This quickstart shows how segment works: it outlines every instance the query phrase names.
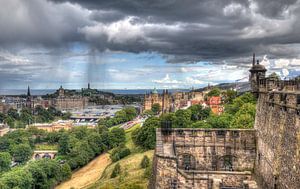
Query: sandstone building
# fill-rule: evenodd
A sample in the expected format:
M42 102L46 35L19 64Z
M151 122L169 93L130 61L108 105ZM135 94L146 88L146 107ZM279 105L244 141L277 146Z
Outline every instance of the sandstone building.
M258 99L254 129L233 129L229 130L223 129L176 129L164 128L156 130L156 146L153 164L153 176L149 184L149 188L166 189L188 188L193 189L270 189L300 189L300 84L299 80L295 80L283 81L273 77L266 77L266 71L265 67L255 60L255 56L253 56L252 68L250 70L250 79L252 91Z
M222 101L222 98L219 96L213 96L209 98L207 103L208 103L209 106L212 112L216 115L220 115L222 114L224 109Z
M88 104L88 98L76 95L71 96L65 94L65 91L62 86L58 89L58 97L54 99L53 99L52 103L56 109L62 110L79 109L84 109Z
M188 92L177 92L173 94L169 93L168 90L163 90L163 94L159 94L155 88L151 93L145 95L144 98L143 110L151 110L152 105L157 103L160 104L163 113L175 111L182 108L188 107L195 104L200 104L204 102L204 97L206 93L204 92L194 92L196 91Z

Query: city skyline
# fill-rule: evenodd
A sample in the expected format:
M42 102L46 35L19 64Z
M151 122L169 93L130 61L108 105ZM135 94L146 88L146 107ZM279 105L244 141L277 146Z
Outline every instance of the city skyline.
M30 85L32 89L55 89L62 85L66 88L77 89L85 87L89 81L95 89L114 89L187 88L193 87L198 88L211 84L247 80L253 52L268 70L268 74L275 72L283 78L290 78L300 75L300 63L299 52L300 48L299 17L300 2L295 0L266 2L255 0L233 1L192 1L186 4L179 1L145 1L141 2L136 0L107 2L90 0L86 1L74 0L69 1L59 0L32 0L26 1L16 0L8 1L0 0L0 89L23 89Z

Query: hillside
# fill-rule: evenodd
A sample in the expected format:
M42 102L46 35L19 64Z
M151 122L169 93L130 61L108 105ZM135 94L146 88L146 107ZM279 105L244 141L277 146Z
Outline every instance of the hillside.
M132 128L126 131L126 146L131 150L131 154L123 159L120 160L107 166L103 173L101 177L96 183L89 187L89 189L103 189L126 188L147 188L148 183L148 179L144 177L145 169L140 168L140 164L145 154L152 160L153 155L154 151L150 150L145 152L136 146L134 144L131 138L132 131L141 125L138 124ZM122 170L120 175L114 178L110 178L112 173L113 169L118 162L121 166L121 170Z

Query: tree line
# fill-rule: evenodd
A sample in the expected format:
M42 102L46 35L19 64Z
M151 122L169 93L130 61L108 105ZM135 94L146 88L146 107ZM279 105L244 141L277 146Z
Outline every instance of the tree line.
M104 126L98 126L93 129L89 129L86 127L80 127L74 128L68 131L62 130L58 132L53 132L49 133L35 128L31 128L27 130L17 130L7 134L0 138L0 188L52 188L59 183L71 177L71 171L81 167L85 165L96 156L106 151L125 143L125 133L123 129L119 128L113 128L109 130ZM32 156L35 145L40 143L54 144L58 145L58 153L54 160L44 159L33 161L29 161ZM12 168L11 163L12 160L20 165Z
M63 119L67 119L71 116L69 112L65 113L63 113L59 110L55 109L54 107L50 107L46 109L41 106L37 106L33 109L27 108L22 108L20 112L19 113L16 109L10 108L6 114L0 113L0 122L4 122L8 124L11 128L25 128L26 125L34 123L42 123L54 121L57 118Z

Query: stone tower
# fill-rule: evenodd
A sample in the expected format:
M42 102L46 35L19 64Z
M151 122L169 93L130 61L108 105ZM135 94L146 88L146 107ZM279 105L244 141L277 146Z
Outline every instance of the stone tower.
M33 108L32 95L31 97L30 87L28 86L27 92L26 103L26 107L29 108Z
M253 58L251 70L250 68L249 72L250 70L250 74L249 83L250 81L252 91L255 96L258 97L259 85L259 80L265 78L266 71L267 71L265 67L263 65L259 64L259 60L258 59L256 64L255 54L253 54Z
M58 91L58 95L61 96L61 97L65 95L65 92L62 86L61 85Z

